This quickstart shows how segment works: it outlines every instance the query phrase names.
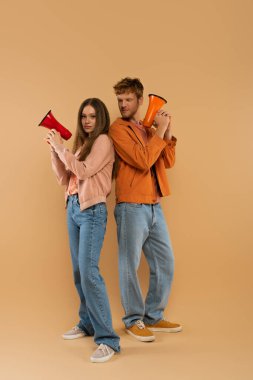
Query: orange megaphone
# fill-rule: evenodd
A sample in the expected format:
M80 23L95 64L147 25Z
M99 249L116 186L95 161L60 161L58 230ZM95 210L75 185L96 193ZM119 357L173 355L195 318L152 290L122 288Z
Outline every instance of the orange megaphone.
M149 104L148 109L146 113L145 117L142 123L145 127L149 128L152 126L155 116L157 112L163 105L167 103L167 101L163 98L157 95L153 94L149 94Z
M39 124L39 126L43 126L49 129L54 129L59 132L62 138L66 140L68 140L72 135L72 133L58 122L55 118L50 110L42 120Z

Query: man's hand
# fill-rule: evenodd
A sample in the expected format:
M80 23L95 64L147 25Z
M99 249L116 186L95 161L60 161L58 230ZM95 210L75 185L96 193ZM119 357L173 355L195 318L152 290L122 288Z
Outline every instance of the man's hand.
M172 134L171 127L172 129L171 115L169 115L169 123L165 133L164 136L165 139L171 140L172 136Z
M154 123L157 128L156 133L159 137L164 138L170 139L172 135L171 134L170 130L171 126L171 116L168 112L161 109L161 110L158 111L154 119Z

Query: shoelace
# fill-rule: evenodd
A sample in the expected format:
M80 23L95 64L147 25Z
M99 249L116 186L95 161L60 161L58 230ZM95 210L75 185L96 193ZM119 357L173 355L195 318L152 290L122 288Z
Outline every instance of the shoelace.
M139 329L145 329L145 325L142 320L138 320L137 319L136 324Z
M75 331L80 330L80 329L77 325L73 327L73 328L71 329Z
M101 350L103 354L103 355L107 355L110 354L110 351L107 345L103 344L100 344L98 348L98 350Z

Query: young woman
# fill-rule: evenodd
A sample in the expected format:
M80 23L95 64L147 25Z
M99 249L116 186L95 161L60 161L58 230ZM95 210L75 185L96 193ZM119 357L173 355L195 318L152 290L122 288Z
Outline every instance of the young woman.
M77 325L63 335L63 339L74 339L83 336L93 336L98 348L90 358L92 362L103 362L109 360L115 352L120 352L119 338L112 328L111 312L104 282L99 271L98 265L106 228L107 218L106 199L111 190L111 179L114 160L114 151L112 143L108 136L110 121L108 110L102 101L96 98L89 98L82 103L79 110L77 128L72 153L64 147L60 134L53 129L46 135L46 141L50 144L52 167L60 184L66 186L65 199L66 199L68 231L75 283L80 299L80 307L79 312L80 320Z

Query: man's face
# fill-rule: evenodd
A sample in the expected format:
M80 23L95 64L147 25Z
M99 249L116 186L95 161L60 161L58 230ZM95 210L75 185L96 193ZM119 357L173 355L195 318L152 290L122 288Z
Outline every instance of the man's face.
M123 118L131 119L137 112L139 107L142 103L143 99L142 97L138 99L135 93L129 92L124 92L126 93L118 94L117 96L118 104L120 112Z

